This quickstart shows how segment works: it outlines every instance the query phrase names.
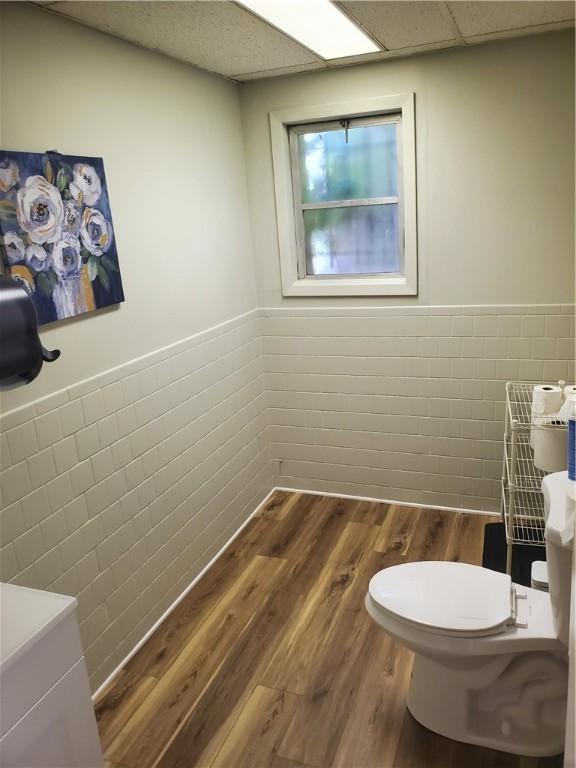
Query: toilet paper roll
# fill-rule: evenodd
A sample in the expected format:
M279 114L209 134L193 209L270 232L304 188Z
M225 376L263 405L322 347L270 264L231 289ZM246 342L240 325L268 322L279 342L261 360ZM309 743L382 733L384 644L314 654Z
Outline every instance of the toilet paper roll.
M576 407L576 391L572 392L569 392L566 396L558 414L559 418L566 421L572 416Z
M563 391L564 397L565 398L567 398L572 395L576 397L576 385L568 385L566 386L565 386Z
M534 386L533 391L531 413L531 418L532 426L530 438L530 444L532 448L535 448L534 436L536 427L541 423L542 417L557 414L561 408L563 396L563 392L562 388L556 385L544 384Z
M547 384L542 384L533 387L532 406L532 416L541 416L554 414L558 413L562 403L563 395L563 391L559 386Z
M558 419L542 418L540 426L533 429L532 434L534 453L534 465L543 471L548 473L565 471L567 467L567 429L559 427L562 423Z

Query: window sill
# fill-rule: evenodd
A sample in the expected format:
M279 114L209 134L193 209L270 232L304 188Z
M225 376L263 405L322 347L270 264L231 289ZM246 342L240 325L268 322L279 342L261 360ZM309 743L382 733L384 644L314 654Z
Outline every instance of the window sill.
M283 284L283 296L289 296L377 296L414 296L418 294L416 281L412 282L405 276L396 277L328 278L308 278L298 279L288 284Z

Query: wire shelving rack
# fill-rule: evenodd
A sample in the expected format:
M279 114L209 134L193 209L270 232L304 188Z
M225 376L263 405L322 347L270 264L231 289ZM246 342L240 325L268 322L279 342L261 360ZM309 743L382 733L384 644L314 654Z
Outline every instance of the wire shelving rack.
M566 429L567 422L558 420L552 425L532 424L532 398L534 383L524 382L506 382L506 400L502 490L502 515L505 526L507 546L507 558L506 567L507 573L511 573L513 544L544 546L544 502L541 487L542 480L546 473L535 466L530 441L532 429Z

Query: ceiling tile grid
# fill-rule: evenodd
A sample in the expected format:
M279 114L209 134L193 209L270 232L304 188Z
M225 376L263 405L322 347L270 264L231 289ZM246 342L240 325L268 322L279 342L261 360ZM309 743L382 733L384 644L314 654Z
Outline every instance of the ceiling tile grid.
M360 57L352 57L329 60L327 64L329 68L333 68L357 65L359 64L398 58L456 47L464 44L462 40L454 39L455 40L423 44L415 46L411 46L390 50L384 50L378 53L370 54Z
M414 0L410 2L376 2L369 0L359 0L341 3L349 15L358 22L387 49L392 50L456 39L460 37L458 30L444 2Z
M318 57L277 30L232 2L219 1L177 2L119 1L115 2L55 2L48 8L100 30L193 64L198 67L230 77L246 72L257 72L319 62Z
M563 0L404 0L342 0L335 4L382 46L382 52L325 61L311 51L237 3L225 0L117 0L113 2L60 0L39 3L50 12L66 16L83 24L236 81L241 81L332 67L339 67L415 54L432 50L560 29L574 24L574 3Z
M575 3L558 0L540 0L497 2L493 0L459 0L455 2L449 2L448 7L462 34L466 39L479 35L483 35L510 30L517 30L532 27L538 27L556 22L567 21L574 21Z

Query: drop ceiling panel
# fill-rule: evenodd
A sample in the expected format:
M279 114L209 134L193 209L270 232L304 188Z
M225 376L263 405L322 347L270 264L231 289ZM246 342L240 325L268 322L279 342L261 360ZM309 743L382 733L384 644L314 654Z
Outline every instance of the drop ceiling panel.
M64 14L88 25L146 47L158 50L207 70L233 77L240 73L263 72L284 67L318 63L319 59L309 51L264 22L230 2L119 2L54 2L49 10Z
M385 60L389 59L393 59L445 49L466 44L460 39L453 39L455 40L442 41L414 46L409 46L401 48L381 51L377 53L367 54L360 56L328 60L329 67L340 67Z
M517 30L521 28L535 27L556 22L569 21L574 19L574 3L555 0L510 1L476 0L459 0L455 2L449 2L448 6L462 34L465 38L510 30Z
M264 77L275 77L294 74L311 71L324 69L328 68L328 63L319 60L318 62L286 67L282 67L268 70L264 74L260 71L245 73L239 73L233 78L241 82L258 79Z
M341 3L346 12L385 47L391 50L456 39L459 37L458 30L451 17L445 3L432 1L399 2L382 0L363 0Z
M92 27L230 78L241 81L386 59L461 45L542 32L573 25L574 3L561 0L458 0L450 3L437 0L344 0L338 3L344 11L382 45L384 50L377 53L325 61L278 30L234 2L222 0L167 0L94 2L66 0L38 0L52 12L59 13Z

